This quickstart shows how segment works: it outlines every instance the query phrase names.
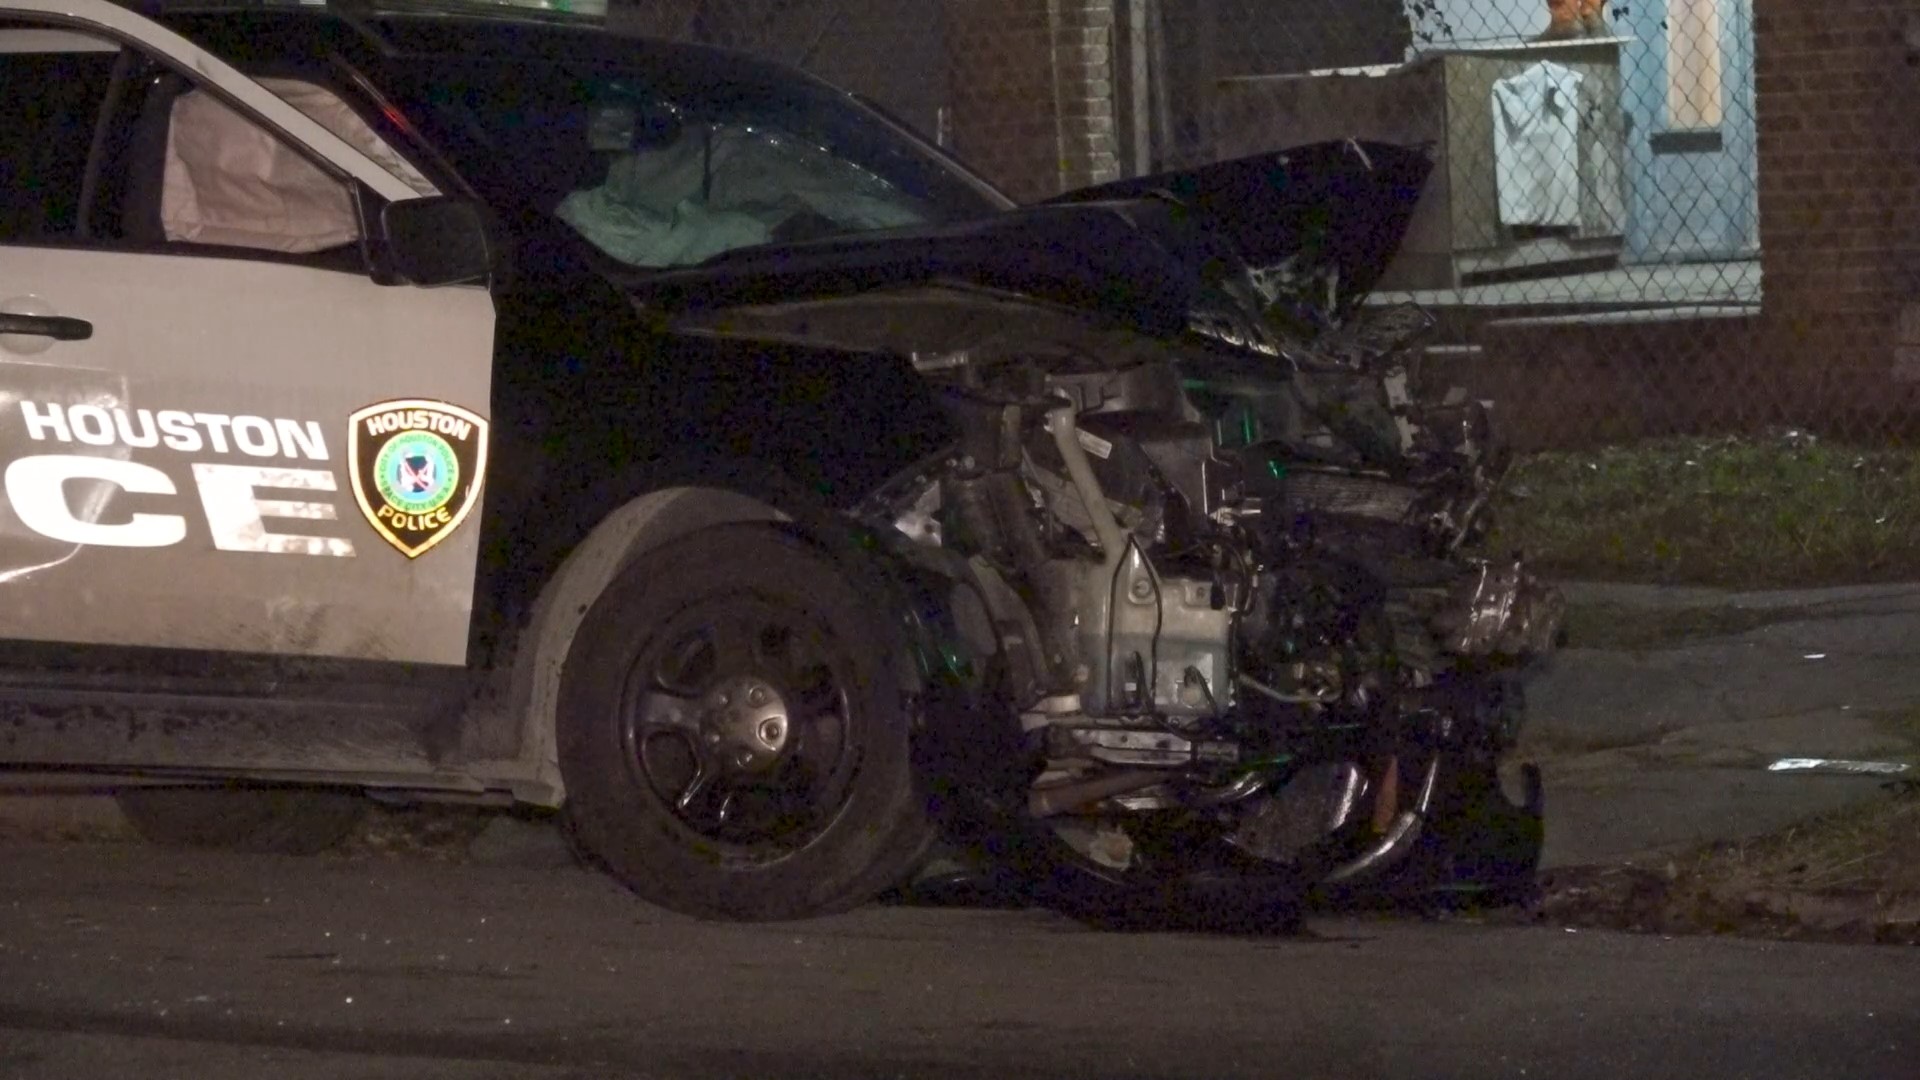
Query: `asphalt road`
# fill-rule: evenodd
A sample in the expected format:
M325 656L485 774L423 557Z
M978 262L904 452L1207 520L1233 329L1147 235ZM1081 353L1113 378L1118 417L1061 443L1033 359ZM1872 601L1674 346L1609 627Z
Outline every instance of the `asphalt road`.
M739 927L696 924L644 906L593 874L396 860L294 859L174 853L132 845L0 845L0 1078L247 1078L517 1078L970 1078L1281 1077L1822 1078L1920 1076L1920 952L1405 922L1314 922L1302 936L1266 939L1092 932L1045 913L876 909L807 924Z

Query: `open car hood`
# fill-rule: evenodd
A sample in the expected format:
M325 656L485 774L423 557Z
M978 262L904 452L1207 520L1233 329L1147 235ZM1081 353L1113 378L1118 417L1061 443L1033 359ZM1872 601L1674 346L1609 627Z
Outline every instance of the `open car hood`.
M685 313L811 300L934 283L981 287L1100 312L1150 335L1178 336L1225 319L1234 342L1263 338L1261 310L1289 302L1314 321L1342 318L1363 299L1397 249L1432 163L1423 151L1386 145L1339 142L1233 161L1188 172L1104 185L984 218L943 225L852 234L810 242L737 249L692 267L634 275L620 282L644 306ZM1254 268L1253 282L1244 291L1221 279L1237 279L1241 262ZM1264 296L1236 298L1233 294L1254 289Z
M1040 205L1112 202L1155 197L1170 198L1192 212L1200 226L1225 241L1252 268L1265 287L1314 296L1327 315L1341 320L1364 300L1399 249L1434 165L1429 147L1345 140L1306 145L1205 166L1080 189L1048 200Z

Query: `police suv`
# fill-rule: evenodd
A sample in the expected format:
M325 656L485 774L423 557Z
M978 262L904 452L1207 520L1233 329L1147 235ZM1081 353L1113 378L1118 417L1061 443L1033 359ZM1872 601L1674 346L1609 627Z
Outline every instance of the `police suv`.
M91 0L0 0L0 769L104 777L141 831L158 841L298 852L337 842L373 796L563 808L582 846L644 897L703 917L792 918L854 906L902 879L942 830L1053 880L1058 866L1128 902L1174 878L1218 871L1284 884L1299 866L1370 880L1431 848L1434 866L1482 865L1445 846L1475 820L1515 726L1506 672L1554 637L1558 610L1523 570L1458 554L1483 528L1492 470L1476 403L1415 403L1365 361L1305 360L1289 326L1340 326L1397 250L1432 163L1418 148L1324 142L1018 206L876 107L796 72L743 55L629 36L592 17L466 0ZM1348 559L1380 549L1408 594L1348 589ZM1510 861L1528 873L1539 848L1533 828Z

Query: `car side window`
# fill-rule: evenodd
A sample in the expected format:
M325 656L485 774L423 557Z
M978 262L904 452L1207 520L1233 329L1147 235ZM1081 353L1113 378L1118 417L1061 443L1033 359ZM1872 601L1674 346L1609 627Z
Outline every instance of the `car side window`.
M20 27L0 20L0 242L57 241L76 237L81 224L81 207L90 152L120 51L114 44L63 31Z
M135 124L150 124L165 131L159 177L158 227L163 242L225 246L298 255L325 251L357 243L361 235L355 196L349 186L209 92L164 77L157 82ZM150 159L127 162L136 182L152 182Z
M362 269L361 218L355 188L296 147L186 76L92 34L0 21L0 175L6 182L0 197L0 242L56 243L124 249L238 254ZM321 88L291 83L275 91L304 111L324 110L330 130L339 128L343 109Z

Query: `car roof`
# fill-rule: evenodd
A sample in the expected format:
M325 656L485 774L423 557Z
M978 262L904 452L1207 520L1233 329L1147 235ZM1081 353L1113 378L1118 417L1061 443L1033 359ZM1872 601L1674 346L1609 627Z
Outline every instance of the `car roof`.
M763 84L802 83L821 89L836 89L801 70L745 52L634 33L598 9L565 11L500 0L111 0L167 24L190 21L204 25L232 19L236 24L301 21L344 23L368 38L384 53L397 59L457 56L539 62L585 61L699 72L708 77Z

